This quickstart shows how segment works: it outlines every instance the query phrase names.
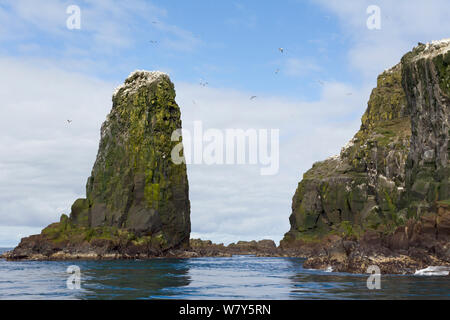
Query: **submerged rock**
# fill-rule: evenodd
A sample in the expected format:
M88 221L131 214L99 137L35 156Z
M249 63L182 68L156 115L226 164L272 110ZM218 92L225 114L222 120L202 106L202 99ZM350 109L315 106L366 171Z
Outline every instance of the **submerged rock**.
M173 132L181 128L180 109L175 101L175 93L174 86L167 75L159 72L135 71L128 77L123 85L117 88L112 98L112 109L101 129L101 137L97 157L86 186L86 198L76 200L72 206L70 216L63 215L60 222L49 226L39 235L23 239L17 248L10 254L10 258L23 258L37 254L55 258L55 253L64 252L68 256L78 254L84 256L112 254L129 255L145 254L150 255L159 254L171 249L189 248L190 224L190 207L186 164L175 164L171 159L171 151L179 141L171 141Z
M236 243L232 243L227 246L223 244L214 244L209 240L191 239L191 250L195 252L199 256L227 257L235 255L249 255L273 257L281 256L285 253L278 248L273 240L247 241L239 241Z
M370 259L378 261L388 271L402 274L402 266L412 272L413 266L424 267L431 262L444 265L450 262L448 229L450 214L447 206L450 202L450 144L450 39L420 45L404 56L399 64L378 76L377 87L373 90L359 131L343 149L339 155L315 164L304 176L297 189L292 202L291 228L280 244L283 249L304 252L311 258L305 265L322 269L331 265L335 271L360 272ZM345 249L338 243L328 241L333 235L342 241L353 241L352 249ZM373 258L379 254L384 257L381 261Z

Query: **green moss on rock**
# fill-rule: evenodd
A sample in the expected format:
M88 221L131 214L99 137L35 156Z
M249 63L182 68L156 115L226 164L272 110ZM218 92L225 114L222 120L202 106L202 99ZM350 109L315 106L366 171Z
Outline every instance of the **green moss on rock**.
M325 228L327 234L340 233L348 236L357 235L369 229L385 233L391 233L411 219L419 219L425 213L446 199L450 198L450 169L448 165L450 161L450 112L449 108L450 78L450 39L426 44L421 44L405 55L399 64L378 76L377 87L372 91L367 109L361 119L361 128L339 155L317 163L305 174L297 189L293 199L290 231L285 235L284 246L303 237L322 236Z
M45 237L55 243L72 245L76 243L110 241L116 245L127 243L139 246L144 244L159 250L189 246L190 224L190 205L188 191L188 183L185 164L177 165L171 161L171 150L180 141L171 141L172 132L181 128L181 117L180 110L175 100L174 86L167 75L159 72L138 71L131 74L113 95L113 108L101 128L101 138L97 158L86 186L86 199L77 199L72 206L70 217L63 216L60 222L49 226L42 232Z

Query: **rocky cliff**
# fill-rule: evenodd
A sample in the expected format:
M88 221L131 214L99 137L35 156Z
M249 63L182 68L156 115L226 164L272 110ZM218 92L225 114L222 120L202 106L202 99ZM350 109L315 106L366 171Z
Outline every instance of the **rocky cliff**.
M404 56L399 64L384 72L378 77L377 86L372 92L360 129L339 155L315 164L304 176L297 189L292 201L291 229L280 244L284 249L293 249L326 256L306 264L310 266L321 266L332 263L331 252L341 252L341 270L360 271L361 265L351 268L350 256L361 257L370 251L368 246L360 248L361 244L377 243L378 251L390 255L398 254L397 250L427 249L422 255L437 254L435 262L450 263L450 214L448 207L450 196L449 139L450 131L450 39L419 45ZM312 243L318 251L310 250ZM339 250L329 250L337 245ZM345 240L351 241L344 245Z
M406 175L407 179L408 204L415 203L415 207L429 209L431 204L439 200L444 201L450 199L450 189L449 185L450 173L449 161L450 149L449 139L450 131L450 40L419 46L403 57L402 62L404 66L402 81L411 115L411 123L412 133L410 150L408 156Z
M74 253L99 252L113 254L155 254L169 250L189 247L190 225L190 208L187 173L185 164L175 165L171 159L171 150L178 142L171 142L171 136L174 131L181 128L180 110L175 100L174 86L167 75L159 72L135 71L114 92L112 109L101 129L101 138L97 157L86 187L86 198L76 200L72 207L70 216L63 215L60 222L49 226L39 235L23 239L20 245L13 252L18 258L33 254L40 254L49 257L62 251Z
M125 80L125 84L117 89L113 96L113 107L101 129L101 139L97 158L87 185L87 199L78 199L72 207L70 219L78 225L94 228L105 226L127 229L139 236L148 235L159 237L166 242L168 247L172 247L189 242L190 229L190 209L186 168L185 164L177 165L171 161L171 150L177 142L171 142L172 133L181 127L180 110L175 101L175 89L168 76L157 72L135 72Z
M405 167L408 156L411 136L411 119L405 95L401 85L402 73L402 63L378 76L378 86L373 90L367 109L362 118L361 128L349 143L344 147L339 155L313 165L313 168L306 172L295 193L292 204L291 229L285 237L285 243L297 239L306 239L323 236L331 232L358 232L366 228L392 228L396 220L405 218L403 214L398 214L398 207L405 192Z

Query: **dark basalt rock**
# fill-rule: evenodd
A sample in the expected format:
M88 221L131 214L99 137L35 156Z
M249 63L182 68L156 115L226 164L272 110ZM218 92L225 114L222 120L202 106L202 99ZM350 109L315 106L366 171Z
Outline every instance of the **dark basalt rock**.
M44 229L41 235L25 238L13 252L9 254L9 258L24 258L35 255L50 257L57 252L62 252L67 255L93 255L112 254L133 256L138 254L157 255L172 249L183 249L189 247L190 226L190 208L187 173L185 164L175 164L171 158L171 151L179 141L171 141L172 133L181 127L180 110L175 100L174 86L167 75L159 72L138 71L131 74L113 95L113 107L101 129L101 138L97 158L86 186L86 198L76 200L72 206L70 216L62 215L61 221Z
M303 179L299 184L292 201L291 229L285 236L282 242L282 247L297 246L294 242L316 240L330 233L353 235L367 229L378 229L393 230L398 220L407 220L404 212L398 214L405 191L405 169L411 135L411 119L404 92L401 86L402 65L400 64L378 76L378 87L373 90L367 109L362 118L361 129L343 149L339 155L313 165L312 169L305 173Z
M376 260L388 271L398 273L432 263L440 265L448 263L449 225L450 183L450 39L420 45L404 56L399 64L379 75L377 88L373 90L359 131L339 155L315 164L304 176L295 193L292 204L291 229L281 242L282 249L304 251L310 258L305 265L323 268L332 265L335 270L355 272L360 272L369 260L379 254L385 258ZM356 242L344 256L342 246L335 248L328 240L333 235Z
M278 248L273 240L247 241L239 241L236 243L232 243L227 246L220 244L215 244L208 240L191 239L191 251L195 252L197 256L213 256L221 257L225 256L242 255L269 256L283 256L284 253Z
M171 151L178 142L171 142L171 136L174 131L181 128L180 110L175 101L174 87L167 75L155 72L134 72L113 96L113 107L101 129L101 139L97 159L87 184L87 200L81 200L80 205L88 221L89 227L93 228L106 226L126 229L134 232L137 236L148 235L162 238L167 249L182 245L188 246L190 230L190 209L186 168L185 164L175 165L171 159ZM71 219L80 220L78 211L72 211Z
M350 241L343 239L339 239L328 245L324 244L322 253L311 255L304 265L307 268L325 269L332 267L334 271L360 273L366 273L369 266L374 265L380 267L381 272L393 274L413 273L420 269L424 269L430 266L450 266L450 235L447 229L440 234L439 230L443 230L441 223L445 225L450 217L450 205L441 204L437 214L429 214L418 221L411 219L406 226L398 227L394 233L389 235L368 231L357 241Z

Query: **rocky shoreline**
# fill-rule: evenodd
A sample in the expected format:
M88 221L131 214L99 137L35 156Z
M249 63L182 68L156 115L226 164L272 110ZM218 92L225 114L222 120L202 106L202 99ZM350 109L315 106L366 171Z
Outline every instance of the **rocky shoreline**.
M226 246L222 244L215 244L208 240L191 239L189 249L182 248L157 251L151 246L130 241L126 243L120 243L120 239L95 239L76 244L64 243L56 243L46 237L45 233L24 238L14 250L4 253L0 258L12 261L65 261L88 260L141 260L157 258L176 258L180 259L208 257L231 257L235 255L252 255L258 257L291 257L306 258L303 268L359 274L367 274L369 266L377 266L383 274L414 274L418 271L437 266L450 269L450 204L439 204L436 213L423 216L419 221L411 220L403 227L399 227L394 233L387 235L368 230L360 239L346 235L331 234L316 241L311 240L307 242L303 240L287 242L283 240L278 248L273 240L249 241L240 241Z
M171 250L167 252L159 254L139 254L131 255L124 253L107 253L101 254L95 251L85 252L69 252L65 250L58 251L48 256L43 254L33 253L25 257L18 257L11 251L0 255L0 259L5 259L8 261L90 261L113 260L142 260L163 258L172 259L187 259L207 257L222 258L231 257L237 255L251 255L257 257L283 257L290 258L294 257L307 259L302 266L306 269L309 269L358 274L364 274L371 273L366 269L370 266L376 266L380 268L381 274L417 274L419 270L424 270L437 267L447 272L447 276L450 272L450 262L440 259L435 255L427 253L423 251L410 251L405 254L398 253L366 255L367 254L358 255L356 251L349 255L337 249L333 248L329 253L313 257L308 257L293 250L286 250L279 248L270 251L260 250L236 250L225 247L223 249L207 248L200 249L195 247L190 250ZM348 245L349 241L340 243Z
M271 240L252 241L248 242L244 241L240 241L226 246L222 244L215 244L207 240L194 239L190 240L190 249L174 249L157 251L147 246L138 245L130 243L124 246L118 246L114 240L92 241L91 243L85 242L83 244L75 246L67 243L57 244L46 239L41 235L36 235L22 239L21 243L14 250L3 253L0 257L9 261L51 261L94 260L128 260L162 258L186 258L209 257L230 257L234 255L253 255L263 257L274 257L287 256L285 252L276 246L275 242Z
M387 234L371 230L367 231L360 237L345 235L330 235L317 242L306 243L302 240L294 241L282 241L281 245L286 250L297 251L297 255L307 256L304 266L305 268L326 270L331 268L334 272L365 274L370 266L377 266L383 274L413 274L417 271L433 266L450 267L450 204L439 203L434 213L429 212L421 217L418 221L411 219L403 226L399 227L392 233Z
M292 201L291 228L279 245L285 249L296 250L308 257L304 265L306 268L331 270L339 272L366 273L369 266L377 266L383 274L410 274L431 266L448 267L450 262L450 92L450 38L425 44L421 43L403 56L398 64L380 74L377 79L377 86L373 89L365 112L362 117L360 129L338 155L316 163L304 175L298 186Z
M398 64L380 75L361 120L361 128L338 155L316 163L303 175L292 201L291 227L278 246L271 240L239 242L226 246L202 240L191 240L189 189L185 164L175 165L168 156L177 144L171 138L174 130L181 128L181 112L175 100L175 88L168 76L159 72L136 71L131 74L113 95L113 107L102 128L98 155L87 184L86 198L75 200L69 216L62 215L60 221L45 228L41 234L24 238L14 250L2 255L6 260L78 260L223 257L237 255L252 255L264 257L306 257L304 268L366 274L371 266L377 266L383 274L412 274L430 267L450 267L450 38L425 44L420 44L404 56Z

